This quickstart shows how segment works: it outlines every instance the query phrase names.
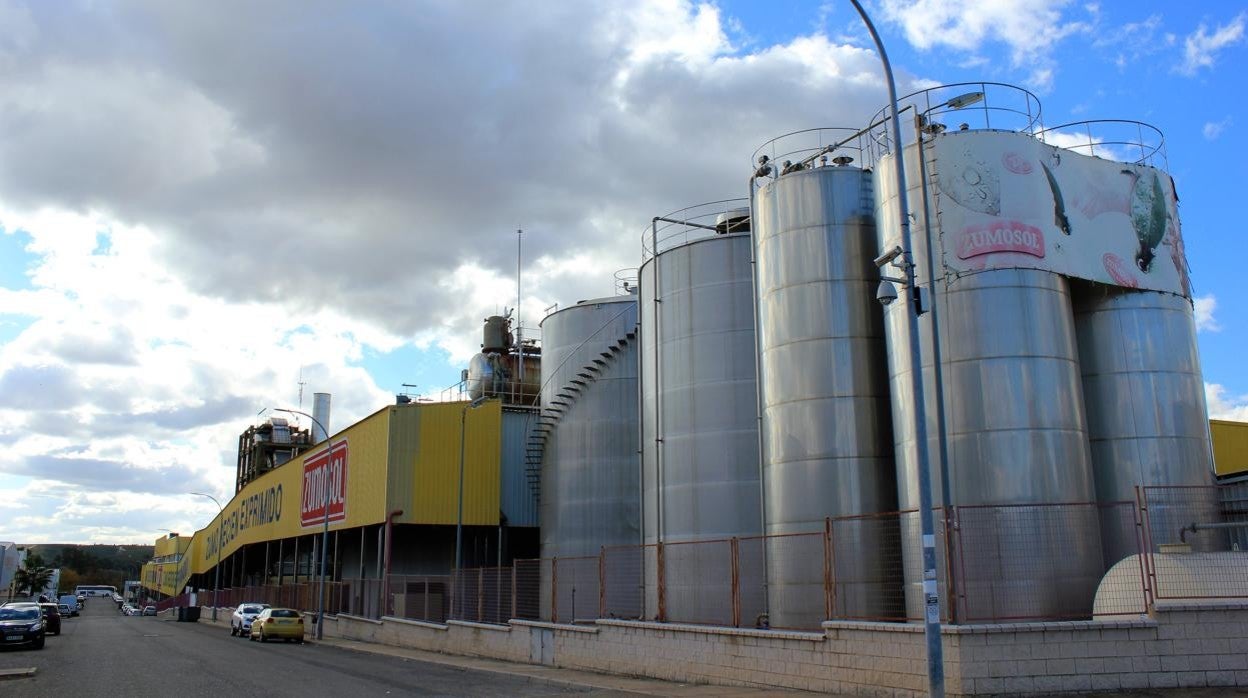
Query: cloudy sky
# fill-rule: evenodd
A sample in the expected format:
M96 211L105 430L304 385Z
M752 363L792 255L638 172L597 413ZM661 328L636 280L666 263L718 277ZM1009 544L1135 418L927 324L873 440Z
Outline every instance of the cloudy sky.
M270 407L298 407L300 389L333 393L333 427L344 426L392 401L404 382L433 397L453 382L478 344L481 318L515 304L516 228L524 228L522 319L534 328L546 307L613 293L612 273L640 264L640 234L650 217L691 204L743 195L753 149L773 137L799 128L863 125L886 101L877 57L848 0L690 3L679 0L510 2L414 1L127 2L123 0L0 0L0 494L0 539L28 542L148 542L168 528L190 534L216 513L215 505L186 491L232 495L237 435ZM1248 373L1241 369L1248 277L1238 265L1245 247L1230 209L1247 177L1244 109L1247 3L1073 2L1062 0L867 0L906 93L930 84L983 80L1016 83L1041 96L1046 124L1107 118L1143 120L1161 128L1180 195L1211 413L1248 420Z

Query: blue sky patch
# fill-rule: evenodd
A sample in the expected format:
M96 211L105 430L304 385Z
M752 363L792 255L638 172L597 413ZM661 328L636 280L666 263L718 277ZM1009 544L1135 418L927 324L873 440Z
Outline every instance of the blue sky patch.
M386 353L365 349L360 366L367 370L381 389L398 394L412 389L402 387L402 383L417 384L415 392L424 395L435 396L444 389L459 381L461 367L451 363L447 351L435 348L421 350L411 345L406 345Z
M29 290L33 288L27 273L30 268L39 260L38 256L26 250L31 241L31 235L19 229L14 231L0 230L0 287L15 290Z

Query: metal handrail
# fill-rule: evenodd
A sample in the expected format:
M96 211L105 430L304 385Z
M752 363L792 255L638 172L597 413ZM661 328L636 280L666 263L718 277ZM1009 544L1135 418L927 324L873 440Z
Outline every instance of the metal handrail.
M1138 165L1154 166L1165 171L1168 165L1165 148L1164 134L1157 127L1142 121L1118 119L1097 119L1072 122L1044 129L1033 134L1042 141L1075 152L1083 152L1094 157L1103 157L1096 152L1098 147L1112 160ZM1115 152L1115 147L1138 149L1139 157L1134 159L1120 152ZM1121 135L1114 127L1126 127L1126 136ZM1129 137L1131 129L1135 131L1134 138ZM1085 142L1073 141L1069 139L1080 139Z
M749 206L747 198L733 198L693 205L652 219L645 227L641 235L643 264L657 254L694 241L714 236L718 232L713 224L706 224L707 219L714 223L714 217L738 209L745 209ZM664 226L658 227L657 222L665 222Z
M898 99L898 110L911 106L928 121L934 121L942 115L955 113L967 119L967 128L1011 131L1033 135L1042 130L1042 109L1039 97L1024 88L1007 83L981 81L945 84L917 91ZM869 132L870 164L874 164L882 156L893 150L892 137L884 123ZM948 107L950 99L962 93L978 91L984 95L980 101L962 108ZM870 122L883 122L891 107L884 106L876 114ZM913 134L903 130L902 138Z

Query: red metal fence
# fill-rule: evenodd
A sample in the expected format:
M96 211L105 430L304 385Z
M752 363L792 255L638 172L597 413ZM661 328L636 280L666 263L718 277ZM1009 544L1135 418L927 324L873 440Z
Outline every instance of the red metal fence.
M822 531L663 544L607 547L594 556L517 560L509 567L464 569L457 575L392 575L386 579L349 579L326 583L325 611L374 618L389 616L440 623L450 619L499 624L514 618L573 623L605 618L648 620L734 627L817 629L825 619L896 621L919 621L922 612L920 522L916 510L826 519ZM1136 502L957 506L934 511L942 621L954 623L1051 620L1144 615L1154 599L1248 598L1248 486L1240 487L1140 487ZM259 586L220 590L221 607L251 601L315 611L319 585L315 581L279 586ZM184 595L160 602L162 609L190 603ZM211 605L212 591L199 592L199 604ZM1191 553L1173 552L1175 544L1190 546Z
M1230 486L1142 487L1139 500L1145 531L1145 569L1150 594L1153 600L1228 598L1248 598L1248 556L1242 543L1248 527L1248 488L1242 484Z

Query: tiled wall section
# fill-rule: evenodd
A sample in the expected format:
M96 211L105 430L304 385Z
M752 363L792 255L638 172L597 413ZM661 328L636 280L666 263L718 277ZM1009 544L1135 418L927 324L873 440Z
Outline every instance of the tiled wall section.
M586 627L515 621L504 627L451 622L444 626L389 618L377 621L341 616L326 623L326 633L346 638L454 654L478 656L688 682L764 687L780 687L873 696L922 696L927 692L922 627L880 623L829 622L821 633L764 631L605 620ZM1248 686L1248 603L1159 604L1153 617L1130 620L946 627L943 637L947 694L955 696L1044 693L1186 686Z

